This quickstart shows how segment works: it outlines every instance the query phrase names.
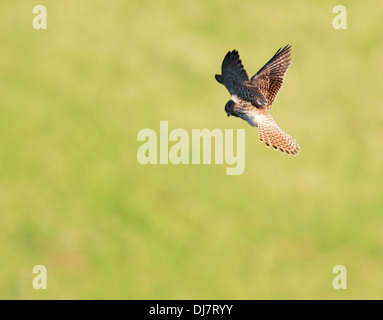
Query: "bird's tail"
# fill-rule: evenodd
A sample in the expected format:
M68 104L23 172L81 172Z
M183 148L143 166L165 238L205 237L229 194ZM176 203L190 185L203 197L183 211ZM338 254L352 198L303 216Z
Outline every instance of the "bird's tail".
M279 128L269 113L264 110L259 118L258 125L258 133L260 141L265 143L268 147L271 145L277 150L278 149L289 154L296 155L300 152L300 148L295 139L294 139L289 135Z

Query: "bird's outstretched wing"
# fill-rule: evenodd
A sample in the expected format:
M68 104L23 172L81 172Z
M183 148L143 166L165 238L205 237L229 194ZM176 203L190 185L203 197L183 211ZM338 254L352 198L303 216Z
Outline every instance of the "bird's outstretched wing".
M222 75L216 75L217 81L225 85L231 95L247 101L253 104L255 107L262 108L267 104L267 100L257 85L253 84L249 79L246 70L245 70L239 57L238 51L234 50L227 53L223 61L222 66Z
M291 63L291 47L292 46L288 45L283 48L280 48L270 60L251 78L250 82L254 83L261 91L267 100L267 104L265 107L266 110L270 110L272 105L275 100L277 95L283 84L284 77Z
M238 51L234 50L232 51L227 53L223 61L221 69L222 71L222 76L224 80L224 82L233 81L239 82L242 83L248 80L249 80L246 70L245 70L241 61L239 57L239 55Z

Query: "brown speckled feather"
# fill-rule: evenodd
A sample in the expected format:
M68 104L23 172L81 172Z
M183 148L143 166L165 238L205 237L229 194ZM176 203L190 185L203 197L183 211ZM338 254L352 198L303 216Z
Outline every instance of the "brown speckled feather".
M279 49L273 57L251 78L251 82L257 85L267 100L267 104L265 107L266 110L270 110L274 101L275 101L277 95L283 84L284 77L291 63L291 46L286 46L286 47Z
M268 146L272 145L276 150L279 149L283 152L294 155L299 154L300 148L295 139L280 129L271 116L267 111L263 110L258 110L258 124L257 122L258 129L258 133L260 141L265 143Z

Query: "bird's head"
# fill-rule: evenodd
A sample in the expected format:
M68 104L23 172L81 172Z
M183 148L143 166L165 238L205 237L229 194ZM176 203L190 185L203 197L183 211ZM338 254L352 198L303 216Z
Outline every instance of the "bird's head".
M228 118L231 115L235 115L234 112L234 106L235 104L233 100L230 100L226 103L225 107L225 111L226 111Z
M222 75L217 74L216 73L215 78L218 82L222 84L223 78L222 80Z

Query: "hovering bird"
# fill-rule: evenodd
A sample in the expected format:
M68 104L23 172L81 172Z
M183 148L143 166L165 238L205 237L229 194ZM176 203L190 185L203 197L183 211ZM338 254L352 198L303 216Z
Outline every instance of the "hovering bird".
M231 95L231 99L225 104L225 110L228 116L232 116L239 117L245 120L252 126L258 127L258 133L260 141L265 143L268 147L272 145L276 150L280 150L289 154L297 155L300 151L300 147L292 137L279 128L269 113L275 100L277 95L283 84L285 75L291 63L291 47L289 45L279 49L269 61L250 79L240 60L238 51L234 50L226 54L222 64L222 75L216 74L215 77L217 81L225 86Z

